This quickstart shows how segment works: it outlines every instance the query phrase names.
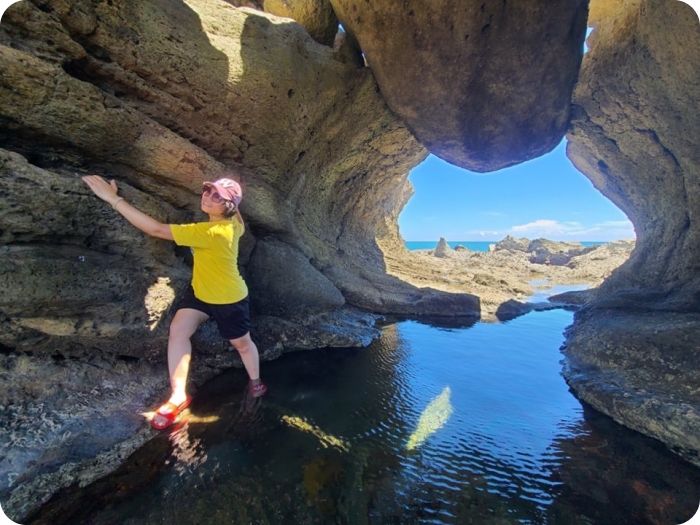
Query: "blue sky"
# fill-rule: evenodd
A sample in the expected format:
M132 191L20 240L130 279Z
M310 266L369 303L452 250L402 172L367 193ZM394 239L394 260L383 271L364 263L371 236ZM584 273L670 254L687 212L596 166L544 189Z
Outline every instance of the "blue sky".
M486 174L475 173L454 166L432 155L410 172L409 177L415 192L399 216L399 228L405 241L437 241L442 236L448 241L499 241L507 235L532 239L539 238L567 241L606 241L635 238L633 226L624 213L598 191L587 178L573 166L565 156L565 139L555 150L539 158L499 171Z

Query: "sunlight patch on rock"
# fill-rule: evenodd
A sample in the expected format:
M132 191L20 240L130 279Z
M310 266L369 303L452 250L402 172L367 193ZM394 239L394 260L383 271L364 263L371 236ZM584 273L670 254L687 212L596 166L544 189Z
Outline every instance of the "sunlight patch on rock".
M328 434L316 426L311 424L303 418L296 416L290 416L284 415L281 419L286 424L301 431L311 433L319 439L324 448L334 447L342 450L346 452L349 451L349 444L340 438Z

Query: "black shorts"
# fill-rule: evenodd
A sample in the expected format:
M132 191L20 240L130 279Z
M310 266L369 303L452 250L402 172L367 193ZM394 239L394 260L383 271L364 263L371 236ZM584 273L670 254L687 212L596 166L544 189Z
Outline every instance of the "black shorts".
M227 304L210 304L200 300L195 297L193 289L190 286L180 301L177 306L177 310L182 309L193 309L204 313L215 320L220 334L224 338L229 340L239 338L245 335L250 331L249 299L247 297L235 303Z

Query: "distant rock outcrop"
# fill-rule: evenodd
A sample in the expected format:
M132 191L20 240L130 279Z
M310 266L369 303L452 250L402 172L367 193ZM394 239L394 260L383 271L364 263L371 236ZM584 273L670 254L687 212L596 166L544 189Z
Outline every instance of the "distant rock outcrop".
M540 238L531 241L526 238L517 239L511 236L507 236L494 246L494 251L501 250L517 251L521 252L528 253L530 257L530 262L537 264L549 264L559 266L563 266L569 263L572 258L583 254L592 249L593 247L585 248L581 243L575 242L570 242L554 241Z
M518 239L509 235L494 245L493 251L502 250L507 250L516 251L527 252L531 241L526 238L522 238Z
M583 254L586 250L581 243L551 241L546 239L535 239L529 245L527 250L530 254L530 261L539 264L548 264L562 266L568 264L573 257Z
M445 239L441 237L433 253L435 257L443 258L445 257L449 257L454 250L449 246Z
M568 257L568 263L560 265L537 263L527 250L532 241L515 240L511 237L503 239L499 244L526 248L491 250L487 252L467 250L450 250L447 257L436 257L433 251L422 250L406 253L386 255L387 268L391 274L419 286L434 288L452 292L466 292L480 297L481 318L486 319L496 317L500 319L513 317L541 307L524 304L525 299L539 289L546 289L556 285L585 285L597 287L628 259L635 246L634 241L621 241L582 248L582 254ZM538 238L538 245L554 247L571 247L571 243L559 243ZM593 295L588 289L583 295L588 299ZM579 298L567 304L582 304Z

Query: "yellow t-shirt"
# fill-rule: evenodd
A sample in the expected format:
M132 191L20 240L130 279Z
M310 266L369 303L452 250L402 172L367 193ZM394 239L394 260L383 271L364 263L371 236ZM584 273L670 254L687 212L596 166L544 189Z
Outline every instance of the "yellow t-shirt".
M235 219L216 222L207 222L182 225L170 225L171 230L174 240L178 245L191 247L194 257L194 263L192 283L195 295L198 299L210 304L229 304L237 302L245 298L248 294L247 286L239 272L237 262L239 240L244 231L244 227L235 217Z

